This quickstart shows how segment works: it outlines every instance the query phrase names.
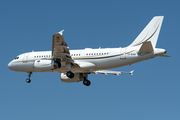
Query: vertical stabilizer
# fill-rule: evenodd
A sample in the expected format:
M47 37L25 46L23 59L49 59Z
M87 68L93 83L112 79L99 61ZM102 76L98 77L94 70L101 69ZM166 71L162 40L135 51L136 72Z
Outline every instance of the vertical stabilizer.
M137 46L141 45L145 42L151 41L151 43L154 49L156 46L157 40L158 38L162 23L164 16L157 16L153 18L143 30L133 42L128 46L134 47L132 46Z

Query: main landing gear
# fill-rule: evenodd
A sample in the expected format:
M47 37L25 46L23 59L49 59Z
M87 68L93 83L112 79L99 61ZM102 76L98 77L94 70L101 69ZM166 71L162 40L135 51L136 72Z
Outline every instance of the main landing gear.
M74 73L73 73L70 71L69 70L66 74L67 77L72 78L74 77Z
M30 78L32 74L32 72L28 72L28 78L26 80L27 83L30 83L31 82Z
M83 84L86 86L90 86L91 82L86 78L88 78L88 74L83 74L83 79L84 77Z
M88 81L86 77L84 77L83 84L87 86L90 86L91 82L89 80Z
M80 76L81 74L83 78L84 78L83 83L85 86L90 86L91 82L87 79L88 75L84 73L83 75L81 72ZM73 78L76 79L78 78L74 78L74 73L70 71L69 70L66 74L67 77L73 79Z

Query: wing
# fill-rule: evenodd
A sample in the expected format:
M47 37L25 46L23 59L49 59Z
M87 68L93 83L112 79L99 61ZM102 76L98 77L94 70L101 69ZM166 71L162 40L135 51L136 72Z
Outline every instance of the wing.
M60 59L64 61L73 62L73 60L70 55L69 48L63 37L63 31L65 30L60 31L60 32L53 35L52 40L52 57L55 59Z
M118 75L118 76L122 74L129 74L133 75L134 70L130 72L124 72L116 71L102 70L98 70L100 71L96 71L92 72L95 74L99 74L97 73L108 75L109 74Z

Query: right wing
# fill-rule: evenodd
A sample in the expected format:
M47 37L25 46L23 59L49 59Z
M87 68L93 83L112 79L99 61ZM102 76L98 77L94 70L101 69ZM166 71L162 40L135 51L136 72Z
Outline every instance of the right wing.
M125 72L115 71L103 70L100 70L92 72L95 74L99 74L97 73L108 75L109 74L118 75L118 76L125 73L125 74L129 74L133 75L134 70L129 72Z

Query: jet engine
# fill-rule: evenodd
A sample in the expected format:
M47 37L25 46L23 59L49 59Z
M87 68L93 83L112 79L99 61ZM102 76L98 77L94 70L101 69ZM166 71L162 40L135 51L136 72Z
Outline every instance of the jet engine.
M70 82L68 83L73 82L77 82L85 80L84 79L83 75L80 73L74 73L74 77L72 78L67 77L65 73L61 73L61 77L60 78L62 82Z
M34 63L34 67L35 69L46 70L56 69L61 67L61 65L59 61L57 60L36 60Z

